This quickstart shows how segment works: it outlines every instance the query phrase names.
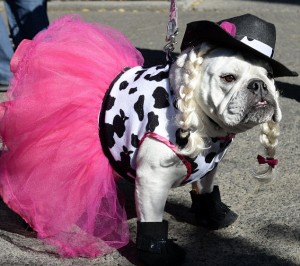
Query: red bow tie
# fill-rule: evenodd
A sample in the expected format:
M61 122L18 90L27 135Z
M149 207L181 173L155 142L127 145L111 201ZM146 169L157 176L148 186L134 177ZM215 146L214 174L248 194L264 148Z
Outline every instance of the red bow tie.
M278 160L273 158L264 158L263 156L259 155L258 154L257 159L259 164L267 164L271 166L273 168L278 164Z

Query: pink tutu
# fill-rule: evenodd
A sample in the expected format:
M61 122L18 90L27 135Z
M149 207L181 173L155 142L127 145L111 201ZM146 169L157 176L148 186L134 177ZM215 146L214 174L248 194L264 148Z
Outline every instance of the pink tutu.
M49 29L38 34L33 41L24 41L17 50L11 63L11 68L15 75L8 93L8 101L0 104L0 134L3 144L3 149L0 162L0 194L7 205L16 212L38 233L38 237L55 246L60 255L68 257L77 256L95 257L110 252L127 244L129 236L125 211L118 201L116 187L111 167L101 148L98 132L98 117L104 95L113 79L125 67L143 65L143 59L140 54L122 34L107 26L82 22L78 16L67 16L52 24Z

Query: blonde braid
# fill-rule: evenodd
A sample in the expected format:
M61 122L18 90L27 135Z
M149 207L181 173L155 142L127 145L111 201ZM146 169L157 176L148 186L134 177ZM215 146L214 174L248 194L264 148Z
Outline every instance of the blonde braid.
M208 53L212 48L206 44L202 44L200 48L194 48L181 55L176 61L175 78L175 84L173 87L177 96L177 106L180 111L176 116L177 122L180 128L180 137L184 138L188 137L188 143L179 152L184 155L194 157L198 155L205 145L201 132L201 127L202 123L199 114L201 110L198 106L195 100L194 93L199 83L201 76L201 64L202 64L204 55Z
M268 122L261 125L260 140L261 144L264 146L267 159L268 158L273 158L275 157L276 149L277 144L278 146L279 127L279 123L277 123L273 121ZM275 177L275 168L274 168L269 165L268 168L260 172L255 174L255 178L260 181L263 182L268 182L272 181Z

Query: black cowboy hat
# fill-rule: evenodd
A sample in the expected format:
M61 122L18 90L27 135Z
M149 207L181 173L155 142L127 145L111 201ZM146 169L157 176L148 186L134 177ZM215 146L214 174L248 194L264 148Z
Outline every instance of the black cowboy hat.
M181 46L181 50L199 45L202 42L207 41L219 45L244 51L255 55L269 62L273 69L273 73L274 77L291 76L298 76L298 73L290 70L282 64L272 58L274 53L276 38L276 30L274 24L269 23L251 14L246 14L241 16L226 19L216 23L209 21L196 21L188 24L185 32Z

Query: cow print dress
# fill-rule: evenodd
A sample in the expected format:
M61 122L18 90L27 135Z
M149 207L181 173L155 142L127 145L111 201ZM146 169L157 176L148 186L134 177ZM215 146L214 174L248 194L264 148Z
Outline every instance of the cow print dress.
M116 172L125 178L134 179L136 176L136 158L138 147L146 137L150 137L160 141L172 149L187 167L187 174L181 185L186 184L198 180L214 169L225 154L231 140L224 140L209 138L205 140L208 148L201 154L194 158L188 158L177 153L176 131L178 130L175 120L177 110L175 97L169 83L169 65L165 66L156 66L149 68L144 68L140 66L135 67L125 70L118 75L111 85L104 99L99 118L99 133L102 147L111 164Z

